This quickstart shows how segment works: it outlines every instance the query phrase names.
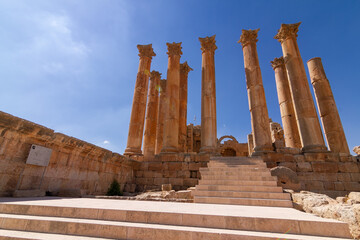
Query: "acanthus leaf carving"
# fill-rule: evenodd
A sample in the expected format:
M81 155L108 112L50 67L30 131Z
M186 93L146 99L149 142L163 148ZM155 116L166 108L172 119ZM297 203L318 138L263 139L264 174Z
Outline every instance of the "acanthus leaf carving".
M281 43L285 40L291 37L297 38L295 37L299 36L297 34L299 26L302 23L300 22L293 24L281 24L281 26L274 38L278 40Z
M273 62L272 60L271 63L272 67L274 70L278 67L286 65L285 64L284 58L282 56L278 58L274 58Z
M182 42L177 43L173 42L174 43L166 43L168 48L168 52L167 53L169 56L174 55L182 55L182 50L181 52L182 47L181 46Z
M137 45L138 51L139 49L139 54L137 55L141 58L142 57L147 57L151 59L152 59L153 56L157 56L156 55L153 50L152 45L153 44L149 44L147 45Z
M188 64L186 60L184 63L180 64L180 72L184 74L188 74L188 72L193 70Z
M241 43L243 47L250 43L256 43L258 41L257 37L260 29L252 30L245 30L243 29L239 40L238 43Z
M217 49L215 37L217 36L215 35L214 35L210 37L200 38L199 36L199 40L201 44L201 48L202 52L208 51L213 52Z

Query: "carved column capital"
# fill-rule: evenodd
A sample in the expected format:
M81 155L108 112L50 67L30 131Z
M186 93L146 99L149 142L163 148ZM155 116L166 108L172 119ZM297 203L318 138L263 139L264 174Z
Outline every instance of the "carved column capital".
M182 47L181 46L182 42L178 43L172 42L174 43L166 43L168 48L168 52L167 53L169 56L174 55L182 55L182 50L181 52Z
M215 37L217 35L214 35L210 37L200 38L199 36L199 40L201 44L201 48L202 52L209 51L213 52L217 49Z
M271 63L272 67L274 70L278 67L283 66L281 65L285 65L285 62L283 57L278 57L280 58L274 58L273 62L272 60Z
M193 70L188 64L186 60L184 63L180 64L180 72L186 74L188 74L188 72Z
M150 74L150 79L152 80L157 78L160 79L161 77L161 73L157 71L153 70Z
M281 24L281 28L278 31L278 32L274 38L278 40L281 43L285 40L291 37L295 37L295 39L298 35L297 34L299 26L302 23L300 22L293 24Z
M241 43L243 47L250 43L254 42L255 44L258 41L257 36L258 36L257 34L260 29L252 30L245 30L243 29L239 40L238 43Z
M153 56L157 56L156 55L153 50L152 45L153 44L150 44L146 45L137 45L137 47L139 51L139 52L138 56L143 57L148 57L148 58L152 59Z

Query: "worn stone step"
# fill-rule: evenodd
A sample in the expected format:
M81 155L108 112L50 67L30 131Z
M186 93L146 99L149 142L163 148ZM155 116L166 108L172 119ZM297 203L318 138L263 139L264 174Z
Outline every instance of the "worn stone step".
M276 199L291 200L290 194L288 193L279 193L259 192L249 192L229 191L212 191L200 190L196 190L193 192L193 196L199 196L220 197L226 197L243 198L247 198L268 199Z
M3 221L2 225L9 228L22 229L27 232L34 233L40 233L55 234L59 232L65 232L74 236L74 237L85 236L89 239L93 239L96 236L105 236L112 239L152 239L156 240L181 239L187 240L192 239L233 239L246 240L251 239L255 240L264 239L268 240L276 238L297 239L330 239L326 238L305 235L275 233L271 232L260 232L240 230L235 230L212 228L202 228L196 227L155 224L126 222L121 222L97 220L88 220L72 218L59 218L19 215L0 214L0 217ZM63 238L54 238L58 240ZM23 222L26 222L25 227Z
M201 179L204 180L227 180L246 181L277 181L277 177L271 176L258 176L254 174L255 175L219 175L213 174L215 175L209 174L202 174L201 172Z
M236 191L255 192L271 192L282 193L283 191L281 187L275 186L249 186L229 185L208 185L204 184L202 185L198 185L196 186L196 190L200 190L219 191Z
M250 165L240 165L242 166L237 165L229 166L222 164L217 164L213 165L208 163L207 168L208 169L214 169L221 168L231 170L235 170L250 171L254 170L256 171L263 170L261 171L267 170L267 168L266 166ZM199 168L202 169L206 169L204 168Z
M209 163L208 161L208 166L211 165L216 165L233 166L240 166L238 167L245 166L266 166L266 163L262 162L242 162L244 163L236 162L226 162L214 161L210 161Z
M196 203L200 203L221 204L242 205L258 206L262 206L281 207L293 207L292 201L288 200L270 199L266 199L244 198L240 198L222 197L194 196L194 202Z
M239 174L249 174L253 175L255 174L259 174L263 176L271 176L271 174L269 170L264 168L262 169L245 169L227 168L201 168L200 171L201 173L205 173L224 174L228 174L232 175Z
M236 180L210 180L202 179L200 180L199 181L199 185L205 184L206 185L228 185L247 186L277 186L277 182L275 181L254 181Z
M143 233L152 234L148 229L158 226L190 227L213 228L214 232L220 232L219 229L226 229L280 233L298 234L334 237L349 237L348 224L330 219L325 219L290 208L276 207L269 207L211 204L159 202L92 199L53 199L45 201L35 199L31 201L12 203L6 203L0 204L0 212L10 212L14 214L0 214L0 228L33 231L40 231L45 232L52 229L57 229L62 233L71 234L85 232L90 234L95 233L108 232L115 235L106 235L101 237L121 238L119 234L115 236L117 231L121 234L127 233L144 224ZM145 235L142 235L142 239L148 239ZM168 239L177 239L170 235ZM215 236L206 236L208 239Z
M40 240L105 240L110 238L101 238L78 236L73 235L57 234L42 233L36 232L21 231L9 230L0 229L0 240L15 240L30 239L35 240L33 239Z

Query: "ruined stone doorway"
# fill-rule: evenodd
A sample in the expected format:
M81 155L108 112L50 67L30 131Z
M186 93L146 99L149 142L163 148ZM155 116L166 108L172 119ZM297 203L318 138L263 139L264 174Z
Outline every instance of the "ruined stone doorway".
M236 156L236 151L234 149L230 148L225 148L221 153L221 155L225 157Z

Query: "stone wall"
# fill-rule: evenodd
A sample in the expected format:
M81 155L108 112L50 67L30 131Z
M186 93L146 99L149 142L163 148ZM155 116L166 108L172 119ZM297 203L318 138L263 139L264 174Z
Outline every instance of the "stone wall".
M161 184L171 184L174 190L183 190L198 184L198 180L201 178L199 170L200 167L207 167L207 164L210 158L209 155L195 154L186 154L168 155L156 155L154 160L152 161L143 162L135 168L135 176L136 190L141 191L153 189L161 189ZM137 157L140 162L142 157Z
M81 190L83 194L105 194L113 179L117 179L123 189L127 183L134 182L134 175L133 168L137 165L136 161L127 158L121 155L66 135L54 132L53 130L13 116L0 111L0 196L11 196L15 190L33 190L40 189L54 195L62 191L75 190ZM26 160L28 156L32 144L39 145L53 150L48 167L44 167L26 164Z
M301 190L306 190L326 194L333 197L340 196L344 196L352 191L360 191L360 158L352 156L342 156L338 154L329 152L324 152L320 153L305 153L301 154L271 153L262 156L269 168L280 166L286 167L296 172L301 185Z

